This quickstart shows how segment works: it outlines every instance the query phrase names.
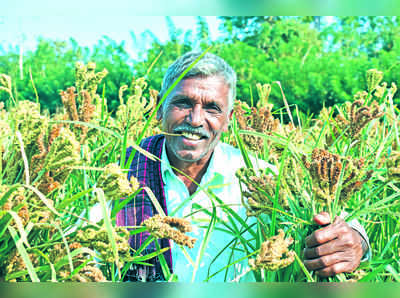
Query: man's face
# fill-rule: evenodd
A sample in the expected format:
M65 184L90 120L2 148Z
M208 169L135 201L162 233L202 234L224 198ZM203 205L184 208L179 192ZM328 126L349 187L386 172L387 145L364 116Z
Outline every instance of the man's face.
M167 97L159 114L159 118L161 118L163 130L168 133L181 134L180 136L166 136L166 142L167 150L171 163L178 162L196 162L203 159L208 160L219 140L220 136L223 131L227 131L229 120L232 113L228 111L228 100L229 88L224 79L218 76L210 76L208 77L193 77L182 80L178 84Z

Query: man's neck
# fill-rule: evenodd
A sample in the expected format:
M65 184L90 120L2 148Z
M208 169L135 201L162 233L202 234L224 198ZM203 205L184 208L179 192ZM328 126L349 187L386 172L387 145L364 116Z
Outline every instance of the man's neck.
M195 162L187 162L174 158L171 153L170 155L167 148L166 152L170 163L173 168L173 172L176 174L179 179L183 181L188 190L190 195L191 195L195 192L197 188L197 184L200 184L202 178L206 172L211 159L212 153L209 154L200 160ZM178 169L179 171L175 170Z

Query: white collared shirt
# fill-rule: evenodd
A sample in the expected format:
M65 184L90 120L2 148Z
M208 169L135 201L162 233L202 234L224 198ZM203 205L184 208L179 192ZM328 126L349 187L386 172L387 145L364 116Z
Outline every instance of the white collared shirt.
M234 211L246 221L246 211L241 202L241 192L238 179L234 176L238 169L245 166L243 159L239 150L227 144L220 142L215 148L206 172L201 180L200 186L191 197L183 181L178 178L173 171L169 162L164 142L161 159L162 161L161 168L167 205L168 215L176 217L183 217L191 221L193 229L188 235L197 238L194 249L185 248L193 263L189 261L180 247L171 241L172 245L172 252L173 268L178 277L179 281L205 281L210 276L234 261L247 255L243 252L236 250L231 257L232 249L226 249L215 259L218 254L227 246L232 239L238 238L218 229L221 228L226 229L222 223L217 223L211 233L202 258L196 271L195 269L196 260L211 218L206 212L197 212L200 206L212 214L213 208L212 200L202 188L207 191L211 191ZM253 274L248 268L248 262L246 258L244 260L230 267L226 277L226 281L238 280L245 281L254 281ZM228 215L218 203L214 201L217 219L228 223ZM225 275L225 269L213 277L209 281L225 281ZM254 218L249 218L246 223L255 222ZM243 248L239 241L235 248ZM263 163L261 167L265 167L266 163L258 160L258 163ZM255 158L251 158L253 163L257 167ZM249 234L244 234L245 239L249 239ZM229 247L234 247L233 242Z
M240 150L221 142L215 148L206 172L203 176L199 187L191 197L183 182L175 174L172 169L167 156L164 142L162 150L161 162L161 169L167 205L168 215L180 218L184 217L191 221L194 231L187 234L198 239L193 249L184 248L185 252L171 240L173 271L181 282L203 281L229 264L243 257L243 260L228 268L228 273L224 270L209 279L212 281L255 281L253 274L249 269L247 254L239 250L243 248L239 241L235 244L230 242L238 237L218 229L227 229L222 222L228 222L227 213L219 206L218 202L214 203L217 217L220 222L216 224L205 247L203 256L197 270L195 270L197 257L211 218L206 212L196 212L200 207L212 213L213 207L212 200L205 191L210 191L238 214L249 226L257 220L253 217L247 218L241 200L241 192L238 179L234 176L238 169L245 166ZM371 250L366 232L356 219L348 222L351 227L359 232L368 243L368 251L363 260L371 259ZM97 222L103 217L99 203L90 209L90 221ZM276 167L250 156L254 168L261 168L270 167L275 173L279 172ZM252 239L248 232L241 235L246 239ZM235 246L237 249L232 252L230 248ZM242 225L235 220L239 229ZM222 250L228 245L228 249ZM229 227L233 225L228 223ZM185 256L185 253L190 257Z

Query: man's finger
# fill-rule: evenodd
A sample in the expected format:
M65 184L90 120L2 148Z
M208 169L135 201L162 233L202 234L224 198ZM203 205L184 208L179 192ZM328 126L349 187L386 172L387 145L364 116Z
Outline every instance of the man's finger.
M315 231L310 235L306 237L306 242L305 240L306 247L312 247L320 245L337 238L340 232L341 234L342 230L342 229L338 228L338 227L343 220L338 217L337 217L333 223L323 228L319 229Z
M328 277L333 276L337 274L345 272L349 272L353 269L350 268L350 263L346 262L340 262L332 265L323 269L316 271L316 275L317 274L322 277Z
M313 219L316 224L321 225L327 225L331 222L329 213L325 212L321 212L317 214L316 214Z
M331 225L326 227L325 227L314 232L310 235L306 237L305 243L307 248L318 246L332 240L337 238L337 233L335 229L333 229Z
M331 266L342 261L342 258L341 253L334 253L336 254L331 254L320 257L319 258L311 259L304 260L304 264L308 270L313 271L315 271L323 269Z
M337 239L335 239L329 242L318 246L312 247L306 247L304 250L304 258L307 259L312 259L331 254L338 252L339 248L341 251L343 246L341 241Z

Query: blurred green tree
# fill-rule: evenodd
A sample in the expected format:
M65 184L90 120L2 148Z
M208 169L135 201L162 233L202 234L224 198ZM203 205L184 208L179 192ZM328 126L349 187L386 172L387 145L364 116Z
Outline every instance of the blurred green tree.
M74 66L77 61L95 61L99 70L106 68L110 73L105 79L105 93L110 111L115 111L119 103L118 96L119 87L130 82L133 76L147 78L149 88L159 90L161 86L163 76L167 68L177 57L190 50L203 50L212 45L212 51L225 59L238 73L238 99L255 103L259 100L255 87L256 83L272 83L270 100L277 108L282 106L282 95L276 81L280 81L289 104L296 105L302 113L318 113L324 105L329 106L352 99L356 92L366 88L365 72L372 67L384 71L384 81L399 83L400 45L400 29L398 17L316 17L236 16L234 17L220 17L220 37L214 40L211 39L208 25L205 18L197 17L197 29L185 31L176 27L171 18L166 18L169 35L167 42L161 42L151 31L145 32L140 43L132 33L133 41L139 50L138 58L133 60L126 51L124 42L119 44L105 36L91 48L79 46L75 40L55 41L40 39L36 50L24 53L21 58L18 48L3 50L0 56L0 72L12 76L14 92L17 99L37 99L33 86L32 79L43 107L53 113L61 104L59 92L74 84ZM7 100L7 95L3 91L0 95L0 100ZM394 102L400 102L397 94Z

